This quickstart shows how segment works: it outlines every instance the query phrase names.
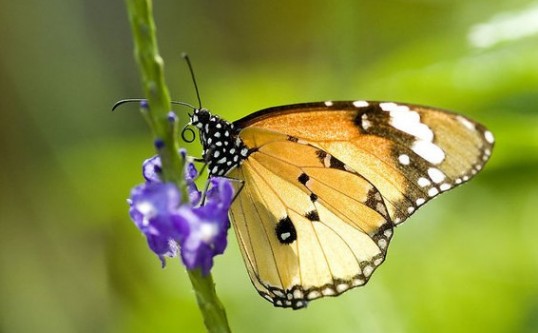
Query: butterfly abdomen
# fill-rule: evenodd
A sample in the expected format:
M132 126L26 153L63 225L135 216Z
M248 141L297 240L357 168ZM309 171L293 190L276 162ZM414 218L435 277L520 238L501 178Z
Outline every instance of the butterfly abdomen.
M249 150L237 135L238 131L233 124L213 115L207 109L196 109L191 117L190 124L198 128L200 133L200 139L203 149L203 157L207 162L210 176L222 176L228 173L229 171L238 166L246 159L249 154Z

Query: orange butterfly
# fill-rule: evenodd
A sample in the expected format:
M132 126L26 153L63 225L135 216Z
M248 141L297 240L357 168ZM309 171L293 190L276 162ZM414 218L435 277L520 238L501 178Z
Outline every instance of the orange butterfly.
M230 216L251 281L262 296L278 307L302 308L311 300L325 296L336 296L351 288L364 285L378 266L384 261L394 227L403 222L422 205L439 194L467 181L479 171L490 157L494 142L493 134L483 126L463 116L432 108L401 103L360 101L346 102L329 101L276 107L260 111L232 123L226 121L201 108L194 110L189 123L198 128L210 176L225 176L240 180L243 186L231 208Z

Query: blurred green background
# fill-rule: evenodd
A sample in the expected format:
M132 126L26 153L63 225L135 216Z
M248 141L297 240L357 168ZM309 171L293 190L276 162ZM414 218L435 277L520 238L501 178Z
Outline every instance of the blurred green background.
M256 294L248 279L233 235L226 254L217 258L213 276L234 332L497 332L538 332L538 1L513 0L289 1L157 1L155 7L160 48L165 61L167 78L173 99L196 104L195 93L180 52L187 51L193 60L204 106L232 121L264 107L308 101L362 99L410 102L456 110L488 126L498 139L490 163L475 180L429 204L397 230L387 260L367 285L338 297L315 301L304 311L276 309ZM110 113L111 106L117 99L142 96L124 3L120 1L5 1L0 1L0 167L0 332L202 332L203 326L184 268L174 259L164 270L128 217L126 199L132 186L141 182L141 161L154 153L149 132L135 105L122 107L117 113ZM190 153L199 153L199 146L190 145Z

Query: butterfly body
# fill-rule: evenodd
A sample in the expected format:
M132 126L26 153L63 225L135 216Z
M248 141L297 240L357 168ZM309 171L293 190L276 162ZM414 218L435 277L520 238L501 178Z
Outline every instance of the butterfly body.
M335 296L351 288L365 284L375 269L384 261L394 226L402 222L428 200L468 180L481 169L490 156L493 145L493 135L481 125L454 113L414 105L385 102L335 102L331 101L283 106L260 111L232 123L212 115L206 110L195 110L190 123L198 128L210 176L224 176L241 180L244 184L230 211L230 216L250 278L259 293L276 306L302 308L311 300L325 296Z

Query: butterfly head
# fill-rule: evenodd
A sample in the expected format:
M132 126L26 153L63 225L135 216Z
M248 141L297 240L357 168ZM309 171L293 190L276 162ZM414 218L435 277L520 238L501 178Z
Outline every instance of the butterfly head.
M194 111L190 118L190 125L198 128L200 140L203 148L203 157L207 163L210 176L223 176L243 162L249 154L249 150L238 136L238 129L231 123L213 114L208 110L204 108L193 109Z
M207 109L203 108L194 108L193 114L191 115L190 116L190 125L194 126L200 129L202 129L204 124L208 123L210 118L212 117L211 113Z

